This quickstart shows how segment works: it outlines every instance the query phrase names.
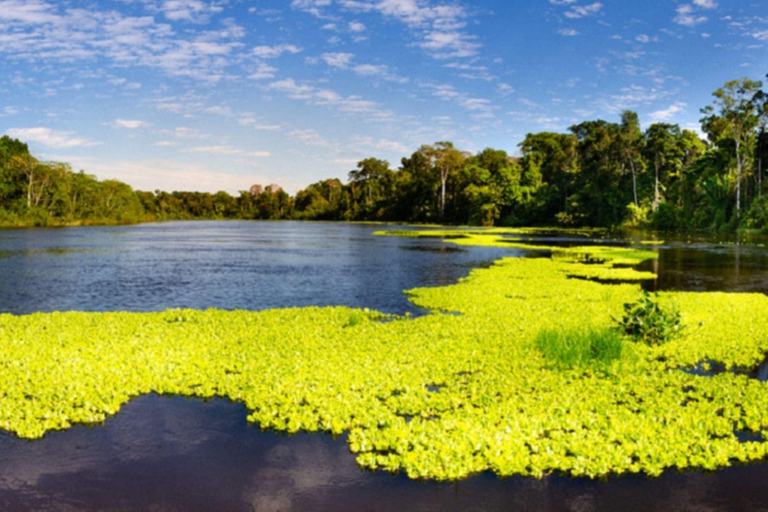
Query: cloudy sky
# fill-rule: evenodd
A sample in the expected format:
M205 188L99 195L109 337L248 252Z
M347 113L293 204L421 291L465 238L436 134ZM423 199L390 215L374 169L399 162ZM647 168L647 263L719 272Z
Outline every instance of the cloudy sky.
M745 76L757 79L768 73L768 4L761 0L265 0L0 0L0 132L22 139L42 158L67 162L101 178L117 178L141 189L225 191L235 193L255 183L279 183L291 192L326 177L344 178L358 160L372 155L395 164L423 144L445 139L470 152L493 146L514 153L527 132L563 131L576 122L599 118L616 121L621 110L636 109L644 125L661 120L697 129L700 108L710 102L711 92L728 80Z

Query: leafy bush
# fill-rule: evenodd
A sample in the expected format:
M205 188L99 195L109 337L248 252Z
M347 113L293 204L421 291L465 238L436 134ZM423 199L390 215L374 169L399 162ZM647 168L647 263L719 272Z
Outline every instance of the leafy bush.
M753 202L746 216L746 224L749 228L766 230L768 227L768 195L764 195Z
M679 225L678 210L673 203L661 203L658 208L658 209L653 215L652 221L654 228L661 230L675 230Z
M622 351L622 339L619 333L613 329L598 330L593 328L582 328L569 330L547 329L540 331L535 339L535 344L547 359L567 368L588 366L593 365L604 366L621 357Z
M627 207L627 212L624 224L627 227L639 227L647 225L649 221L650 209L649 205L643 204L637 207L634 203L630 203Z
M624 304L624 317L618 322L624 333L636 339L650 345L660 344L668 341L682 329L682 325L680 312L673 306L662 307L657 294L652 295L645 290L638 300Z

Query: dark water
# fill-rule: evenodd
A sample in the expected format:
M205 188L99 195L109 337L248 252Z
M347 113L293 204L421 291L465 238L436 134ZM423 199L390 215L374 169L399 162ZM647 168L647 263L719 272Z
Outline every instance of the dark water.
M219 399L208 401L150 395L136 398L100 427L78 426L29 443L0 432L0 510L155 510L266 511L427 510L431 511L562 510L586 511L599 510L768 510L768 463L730 468L713 473L668 471L657 479L634 476L595 481L553 475L541 480L525 478L499 479L488 473L457 483L413 482L402 476L359 470L344 440L321 434L304 434L288 437L247 426L244 406ZM339 304L370 307L389 312L413 311L401 291L416 286L447 284L503 255L521 255L513 249L456 248L431 240L372 237L373 225L234 223L174 223L112 228L0 231L0 311L23 312L59 310L159 310L171 307L262 309L272 307L317 304ZM768 292L765 278L768 258L760 247L723 246L675 240L657 247L659 279L646 285L665 289L722 290Z
M646 283L645 287L650 290L730 291L739 292L768 293L768 249L754 245L717 245L700 243L670 242L658 249L659 260L646 262L638 268L656 272L658 277L653 283Z
M414 287L452 284L472 268L489 263L502 256L521 252L491 248L462 248L444 244L439 240L370 236L379 226L350 224L275 222L176 222L134 226L0 231L0 311L18 313L61 310L100 311L157 311L175 307L261 310L288 306L343 305L375 309L389 313L416 312L401 291Z

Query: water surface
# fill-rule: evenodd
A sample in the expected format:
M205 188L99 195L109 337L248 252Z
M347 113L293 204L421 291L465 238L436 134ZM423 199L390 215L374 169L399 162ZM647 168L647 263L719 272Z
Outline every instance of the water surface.
M359 470L344 440L321 434L280 435L247 425L245 406L222 399L206 400L150 395L133 399L115 416L99 426L79 426L30 442L0 432L0 510L315 511L400 510L456 511L541 510L768 510L768 463L735 467L711 473L666 471L658 480L632 475L600 481L551 475L541 480L526 478L499 479L487 473L456 483L414 482L401 475ZM113 310L154 311L174 307L244 309L337 304L373 308L392 313L418 312L401 293L406 288L452 284L471 270L503 256L532 255L516 249L457 247L432 239L407 239L370 236L379 226L317 223L181 222L119 227L0 231L0 311L18 313L60 310L108 311ZM678 239L651 248L661 255L657 263L645 263L660 273L657 280L644 284L649 288L767 292L768 257L762 247L723 245L701 238L694 243ZM583 244L589 240L559 238L560 244ZM548 238L531 237L533 243L547 243Z

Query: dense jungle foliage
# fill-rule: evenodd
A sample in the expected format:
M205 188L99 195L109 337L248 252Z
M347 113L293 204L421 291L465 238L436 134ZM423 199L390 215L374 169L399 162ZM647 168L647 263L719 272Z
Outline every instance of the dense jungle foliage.
M762 82L745 79L730 81L713 93L713 104L702 109L702 129L708 141L677 125L657 122L642 131L637 113L625 110L617 123L598 119L571 126L568 133L529 133L519 146L519 157L490 147L476 154L466 153L447 141L421 147L393 170L385 160L370 157L359 162L346 184L337 179L326 179L298 192L295 197L269 187L255 195L243 190L236 198L226 193L133 191L130 186L114 180L98 181L88 174L74 172L65 164L39 161L32 156L24 143L6 136L0 139L0 225L104 224L174 219L286 219L421 222L482 225L651 226L661 229L727 229L768 227L768 198L763 195L763 174L768 155L768 94L762 90Z

